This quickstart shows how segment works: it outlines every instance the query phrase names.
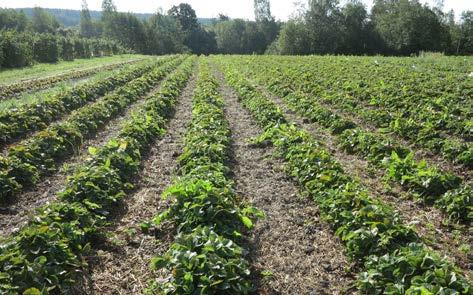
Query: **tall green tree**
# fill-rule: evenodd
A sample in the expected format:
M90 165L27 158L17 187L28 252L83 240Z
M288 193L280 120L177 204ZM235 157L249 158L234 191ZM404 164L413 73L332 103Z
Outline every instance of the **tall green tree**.
M213 29L216 35L217 46L220 53L231 54L235 54L242 53L242 36L245 29L245 21L238 19L234 20L221 21L214 25Z
M462 13L460 22L459 39L456 52L458 54L466 54L470 55L473 54L473 11L466 11Z
M311 50L312 52L320 54L333 53L339 53L343 46L343 17L339 7L339 0L309 0L309 8L305 16L306 25L309 31Z
M260 44L256 44L250 49L258 52L261 51L262 47L264 52L268 46L275 40L279 32L280 28L279 24L275 20L271 13L270 0L254 0L254 11L256 23L258 27L258 35L261 31L263 33L264 43L262 46ZM262 41L258 39L256 43L260 43ZM250 26L252 25L249 23L247 24ZM245 35L251 35L250 33ZM257 37L261 39L261 36Z
M114 30L108 34L110 37L118 41L127 48L132 49L136 52L145 52L146 48L146 39L147 39L145 26L141 20L137 18L136 14L130 13L117 13L112 17L112 22Z
M115 22L117 14L117 10L113 0L103 0L102 5L102 15L101 19L102 23L102 28L104 36L108 37L113 38L115 33L118 28L116 27Z
M197 17L195 11L189 4L185 3L180 4L172 7L168 12L168 14L176 19L180 24L183 32L185 36L184 39L184 43L193 53L200 54L208 54L216 50L216 46L215 35L200 26L198 22Z
M0 8L0 30L4 29L7 30L12 29L22 32L20 31L24 31L30 26L30 21L27 17L23 10L19 11L18 11L14 9L6 9Z
M44 9L39 7L35 7L33 10L32 21L32 26L34 31L40 33L55 33L55 31L59 28L59 24L55 17L49 13L44 10Z
M218 52L229 54L251 54L255 53L262 54L266 50L267 46L264 33L257 22L247 21L240 19L223 21L216 23L213 27L216 37Z
M181 26L183 31L188 32L198 27L198 22L197 17L195 11L189 4L185 3L181 3L181 4L172 7L168 12L169 15L175 17L179 22Z
M184 34L178 21L173 17L158 12L151 17L146 23L147 46L146 53L160 55L166 54L179 53L184 50Z
M341 10L343 18L344 31L343 29L344 37L343 35L344 43L344 53L361 54L365 51L367 46L366 42L367 32L367 17L368 13L364 5L361 1L355 0L347 3Z
M117 12L117 9L115 4L114 4L113 0L103 0L102 3L102 13L103 17L107 17L111 16Z
M436 51L441 50L442 36L443 31L441 21L434 11L427 6L421 4L415 0L376 0L372 12L372 18L375 24L375 28L387 46L388 53L403 54L408 54L418 52L423 50Z
M254 0L254 9L255 19L257 22L268 21L274 20L274 19L271 14L270 4L269 0Z
M95 35L95 31L94 27L90 13L87 2L88 1L84 0L82 2L82 8L80 16L80 34L85 37L89 38L94 36Z
M292 19L285 23L282 27L279 36L268 49L268 53L273 54L296 55L303 55L312 53L310 41L310 33L305 21L301 18L295 18L297 19Z

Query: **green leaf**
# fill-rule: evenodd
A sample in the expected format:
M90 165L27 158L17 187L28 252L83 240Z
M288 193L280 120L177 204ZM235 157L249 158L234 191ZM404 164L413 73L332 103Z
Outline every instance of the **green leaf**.
M253 223L250 218L249 218L245 216L240 216L241 221L242 221L246 228L247 227L249 229L253 228Z
M89 145L88 150L89 154L92 155L97 155L98 149L96 147L90 146Z
M30 288L26 290L23 293L23 295L41 295L42 293L36 288Z

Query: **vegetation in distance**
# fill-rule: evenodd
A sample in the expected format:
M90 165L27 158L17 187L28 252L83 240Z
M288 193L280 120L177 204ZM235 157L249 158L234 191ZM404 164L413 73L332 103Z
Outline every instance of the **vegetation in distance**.
M210 23L201 24L192 6L184 3L174 6L167 12L158 12L145 19L136 14L119 12L113 0L103 0L100 19L93 18L85 0L81 13L79 26L65 28L50 14L40 8L34 8L30 19L24 12L12 9L0 9L0 29L4 40L0 57L6 67L29 65L34 60L45 62L55 62L60 59L68 60L77 57L101 56L128 50L143 54L167 54L191 52L197 54L223 53L228 54L314 54L397 55L416 55L425 52L436 52L449 55L467 55L473 53L473 11L464 11L457 22L453 11L443 12L441 4L432 7L415 0L398 0L394 1L376 0L370 11L361 0L349 1L341 5L338 0L310 0L307 6L300 9L297 15L285 22L278 21L271 15L270 0L254 0L255 21L232 19L222 14ZM18 57L12 52L19 52Z

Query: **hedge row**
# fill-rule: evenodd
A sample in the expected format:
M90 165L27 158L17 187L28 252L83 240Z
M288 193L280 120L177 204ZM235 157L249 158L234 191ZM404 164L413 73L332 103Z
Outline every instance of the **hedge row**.
M85 58L105 56L116 54L126 53L128 51L116 42L111 40L101 39L92 39L64 37L59 35L19 32L12 30L0 31L0 68L12 68L28 66L36 62L56 62L60 60L72 60L76 58Z

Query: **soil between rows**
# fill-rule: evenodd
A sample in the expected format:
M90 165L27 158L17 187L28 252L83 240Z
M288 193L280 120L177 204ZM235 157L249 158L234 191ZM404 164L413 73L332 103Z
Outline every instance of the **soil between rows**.
M309 200L298 195L298 189L282 170L283 163L271 156L274 152L271 147L255 148L248 141L261 134L262 130L257 125L250 114L238 101L236 94L225 83L221 74L216 74L221 83L221 90L226 102L225 112L232 132L232 148L233 156L232 171L237 193L266 214L265 218L258 221L252 232L248 243L249 255L253 270L253 279L259 294L345 294L353 292L354 275L349 270L351 266L345 255L343 246L327 224L321 221L316 205Z
M148 281L153 278L153 273L149 266L151 259L156 255L164 253L168 248L174 236L174 230L170 229L162 229L158 238L151 235L143 234L140 229L140 224L151 219L157 214L165 210L168 205L166 201L161 200L161 194L171 183L177 169L177 157L181 154L186 127L190 122L192 114L192 95L195 84L195 77L191 77L186 87L181 94L173 116L167 127L167 132L162 139L157 141L149 152L143 164L143 169L134 193L125 199L121 205L119 216L112 222L114 226L109 228L107 240L99 245L99 250L92 256L88 258L89 269L85 270L84 277L81 285L75 290L74 294L141 294L148 285Z

